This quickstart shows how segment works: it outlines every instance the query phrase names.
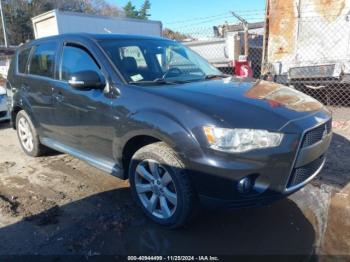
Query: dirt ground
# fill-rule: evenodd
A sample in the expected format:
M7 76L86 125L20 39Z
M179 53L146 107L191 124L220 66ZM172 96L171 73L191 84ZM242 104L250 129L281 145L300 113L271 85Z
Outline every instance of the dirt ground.
M21 151L15 131L10 128L9 123L0 123L0 255L21 254L82 254L86 255L107 254L198 254L202 255L235 254L350 254L350 124L348 111L337 114L334 123L334 136L325 168L317 179L300 191L288 198L267 207L236 210L202 210L195 222L186 228L179 230L166 230L150 222L135 205L131 197L128 183L97 170L81 161L65 154L59 154L38 158L30 158Z

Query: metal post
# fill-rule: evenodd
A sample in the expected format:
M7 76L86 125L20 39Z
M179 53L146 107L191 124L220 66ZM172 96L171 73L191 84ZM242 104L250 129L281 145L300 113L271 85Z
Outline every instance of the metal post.
M244 54L247 59L248 59L249 51L249 42L248 27L248 23L244 24L243 23L244 31L244 49L245 53Z
M5 46L6 47L10 46L8 44L8 42L6 28L5 21L3 13L2 5L2 1L0 0L0 12L2 25L4 38Z
M260 74L263 75L267 74L268 72L267 65L268 57L268 47L269 29L269 25L270 7L270 1L268 0L266 0L265 5L265 20L264 31L263 40L262 59L261 70Z
M232 15L238 19L238 20L242 22L244 31L244 54L248 59L249 51L249 37L248 30L249 30L248 26L248 22L243 18L237 14L233 11L231 11Z

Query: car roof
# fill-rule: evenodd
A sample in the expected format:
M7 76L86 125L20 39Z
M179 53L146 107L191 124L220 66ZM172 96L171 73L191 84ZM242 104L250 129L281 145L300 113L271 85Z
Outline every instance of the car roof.
M25 44L24 46L44 42L50 40L61 40L66 38L75 37L83 39L98 40L96 41L103 40L121 40L119 39L128 40L167 40L172 41L172 40L165 38L153 36L138 35L128 34L102 34L82 33L71 33L67 34L63 34L52 36L45 37L33 40Z

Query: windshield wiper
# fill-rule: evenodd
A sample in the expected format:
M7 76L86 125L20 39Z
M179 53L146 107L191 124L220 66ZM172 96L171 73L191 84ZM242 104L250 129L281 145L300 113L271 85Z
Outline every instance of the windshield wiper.
M143 85L161 85L172 84L176 84L171 82L165 81L151 81L145 80L143 81L131 81L127 82L130 84Z
M203 78L206 80L208 80L218 78L225 78L230 77L230 75L224 74L209 74L211 75L207 75Z
M141 85L144 84L148 85L152 84L161 85L170 85L181 84L188 83L191 81L181 80L167 80L159 78L152 80L134 81L130 81L127 83L132 84L137 84Z

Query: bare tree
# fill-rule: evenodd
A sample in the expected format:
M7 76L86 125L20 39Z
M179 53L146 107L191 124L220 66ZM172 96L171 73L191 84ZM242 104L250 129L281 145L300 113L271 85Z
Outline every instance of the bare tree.
M170 39L179 40L192 39L192 37L190 35L181 33L176 31L174 31L168 28L165 28L163 31L163 36L168 38Z

